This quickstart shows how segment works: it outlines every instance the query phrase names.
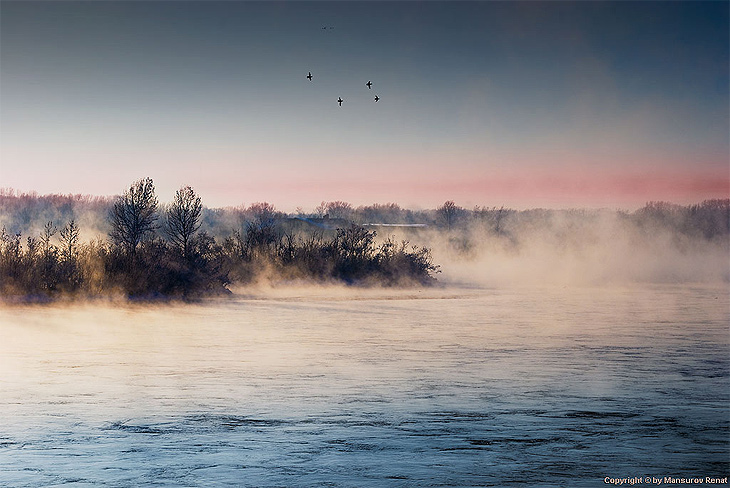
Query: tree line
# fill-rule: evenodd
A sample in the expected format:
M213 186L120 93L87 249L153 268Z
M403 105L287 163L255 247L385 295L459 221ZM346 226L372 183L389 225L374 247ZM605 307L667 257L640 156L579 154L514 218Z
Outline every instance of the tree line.
M268 203L251 206L253 215L242 228L220 239L201 229L204 209L199 195L189 186L180 188L169 205L159 205L152 179L144 178L135 182L112 202L108 217L108 237L81 242L78 223L73 217L60 230L49 220L40 235L23 237L20 232L9 234L4 227L0 233L0 293L5 296L45 299L69 295L99 296L119 294L130 298L157 299L179 298L187 299L228 293L230 285L251 283L263 277L291 280L309 280L392 286L432 283L439 268L432 261L430 250L390 238L380 243L376 243L376 233L354 223L337 229L333 236L318 232L297 234L281 226L281 215Z
M714 199L687 206L664 202L650 202L633 212L603 209L591 210L576 209L560 210L539 208L518 210L502 207L475 206L471 208L463 207L450 200L433 209L405 209L394 203L355 206L344 201L324 201L309 213L300 208L289 214L277 211L270 203L256 203L246 206L213 209L203 206L200 219L201 229L220 240L228 236L233 228L245 228L246 224L261 215L277 219L292 217L318 219L327 218L342 222L354 222L361 225L376 224L416 224L440 231L459 233L467 229L479 228L498 234L517 233L521 227L548 222L553 218L562 216L589 219L599 213L613 213L628 223L649 232L660 227L668 231L693 238L722 239L730 235L730 199ZM47 221L66 222L75 219L86 235L107 235L110 231L108 214L117 198L82 195L38 195L34 193L17 193L10 189L0 188L0 227L27 235L38 235Z
M502 207L463 207L450 200L432 210L409 210L392 203L355 207L343 201L323 202L310 214L298 209L293 215L280 212L270 203L255 203L246 207L212 209L204 207L198 194L189 186L179 188L170 204L160 205L151 179L147 178L135 182L117 198L102 197L20 194L0 188L0 295L45 298L68 295L102 296L119 294L130 297L191 299L210 294L227 293L232 285L251 283L260 279L334 281L347 283L393 285L432 283L439 268L433 264L430 250L393 239L376 239L377 224L418 224L397 230L410 239L449 246L451 255L468 257L483 239L516 252L526 242L541 238L572 245L597 239L602 220L618 222L639 247L663 236L672 236L679 249L691 242L712 242L730 250L730 199L717 199L686 206L651 201L637 211L528 209L519 211Z

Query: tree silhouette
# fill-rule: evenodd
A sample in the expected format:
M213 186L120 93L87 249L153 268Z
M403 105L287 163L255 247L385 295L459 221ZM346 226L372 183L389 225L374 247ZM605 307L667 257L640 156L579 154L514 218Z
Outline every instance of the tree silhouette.
M71 219L61 231L60 233L61 241L61 255L64 261L71 262L75 257L77 253L77 248L79 241L79 228L74 219Z
M250 205L245 213L249 214L253 218L253 222L257 225L267 225L271 223L271 221L275 219L279 213L273 205L267 202L258 202Z
M456 218L459 208L454 201L446 201L443 205L438 208L437 211L440 216L444 221L448 229L452 229L451 228Z
M43 255L47 258L51 251L52 245L50 241L53 236L57 232L57 228L54 226L52 221L47 221L44 227L43 233L42 233L40 238L42 245Z
M349 220L351 217L354 209L350 203L342 201L337 201L327 202L323 201L320 205L315 208L315 213L319 217L323 217L328 216L333 219L344 219Z
M110 236L114 244L121 247L130 255L135 255L138 246L147 236L155 231L157 217L156 213L158 202L155 192L153 181L149 178L144 178L133 183L127 191L116 200L111 211L111 219L112 229Z
M185 259L189 258L192 246L191 238L199 230L201 223L200 221L202 209L201 199L190 186L186 186L177 190L173 203L167 208L166 217L166 232L173 247L177 249Z

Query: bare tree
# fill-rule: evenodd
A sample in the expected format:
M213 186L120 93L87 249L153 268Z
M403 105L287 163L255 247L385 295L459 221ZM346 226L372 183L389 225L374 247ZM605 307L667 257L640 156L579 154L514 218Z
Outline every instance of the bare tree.
M47 223L45 224L43 232L40 237L44 257L48 257L51 251L53 245L49 242L53 236L57 232L57 228L54 226L52 221L47 221Z
M76 249L78 245L79 237L79 227L72 218L60 232L61 242L61 255L64 260L68 262L72 262L76 254Z
M319 205L315 208L314 213L317 217L322 218L327 214L327 202L323 201L322 201L320 205Z
M250 205L245 213L249 214L252 217L254 222L258 225L265 225L270 224L272 220L276 218L279 213L273 205L267 202L258 202Z
M438 207L437 211L439 215L444 221L446 224L448 229L452 229L451 228L456 218L457 214L460 209L455 203L455 202L450 200L445 202L442 206Z
M157 217L156 213L158 202L155 192L153 181L149 178L144 178L133 183L127 191L116 200L111 212L112 229L110 236L115 244L123 247L128 254L135 255L138 244L155 231Z
M327 202L323 201L315 210L315 212L319 217L323 217L327 216L331 218L347 219L348 220L352 217L353 209L352 205L350 203L342 201L337 201Z
M202 209L201 199L189 185L181 188L176 192L174 200L171 205L167 208L166 217L166 232L173 246L176 247L185 258L189 257L191 249L191 237L199 230L201 223L200 221Z

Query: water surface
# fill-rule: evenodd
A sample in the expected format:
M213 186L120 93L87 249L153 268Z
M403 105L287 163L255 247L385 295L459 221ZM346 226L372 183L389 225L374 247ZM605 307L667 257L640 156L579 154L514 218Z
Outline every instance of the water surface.
M79 486L423 487L427 486L604 486L603 479L637 476L727 476L730 465L730 307L727 286L648 286L621 288L534 288L350 292L320 291L241 295L229 300L193 305L89 305L12 307L0 310L0 485L18 487Z

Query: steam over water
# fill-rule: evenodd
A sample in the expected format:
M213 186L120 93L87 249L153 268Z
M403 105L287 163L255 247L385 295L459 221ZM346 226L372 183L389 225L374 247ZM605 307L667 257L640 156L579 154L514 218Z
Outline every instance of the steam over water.
M730 465L730 420L729 300L726 284L580 288L441 289L403 292L380 291L336 293L331 290L248 296L201 305L141 306L82 305L4 308L0 316L0 485L16 487L81 486L421 487L426 486L604 486L604 477L661 476L727 476Z

